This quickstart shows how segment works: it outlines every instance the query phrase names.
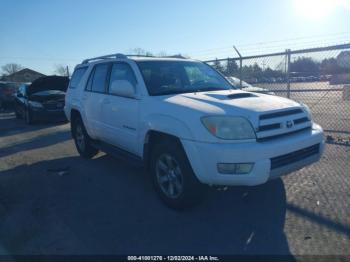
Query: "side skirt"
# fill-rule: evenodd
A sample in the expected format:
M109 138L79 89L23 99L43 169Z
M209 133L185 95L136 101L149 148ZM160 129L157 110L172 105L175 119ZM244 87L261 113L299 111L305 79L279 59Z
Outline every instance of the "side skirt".
M118 147L105 142L95 140L92 141L92 146L101 151L113 156L114 157L127 162L132 165L142 167L144 166L143 159L140 157L136 155Z

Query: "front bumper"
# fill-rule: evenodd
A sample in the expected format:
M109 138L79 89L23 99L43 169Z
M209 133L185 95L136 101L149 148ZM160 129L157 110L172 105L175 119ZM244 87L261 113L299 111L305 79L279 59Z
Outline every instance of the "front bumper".
M322 128L318 125L314 124L312 129L284 137L265 142L217 144L218 143L204 143L187 140L181 140L193 170L199 180L204 184L217 185L243 185L252 186L262 184L266 182L270 179L282 176L302 168L319 160L324 150L324 141ZM271 170L271 159L310 147L319 144L319 149L318 153L312 155L298 160L291 163L287 163ZM254 167L249 174L222 174L217 172L217 163L254 163Z
M65 121L67 120L63 109L55 110L49 110L43 109L35 110L31 109L32 115L33 120L44 121Z

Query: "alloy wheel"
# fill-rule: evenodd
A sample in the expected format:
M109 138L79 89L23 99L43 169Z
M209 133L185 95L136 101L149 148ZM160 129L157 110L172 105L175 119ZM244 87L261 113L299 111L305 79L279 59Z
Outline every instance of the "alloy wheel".
M183 186L183 175L180 166L174 157L168 154L163 154L157 159L156 164L156 171L157 181L160 188L165 195L170 198L175 199L179 197L182 193L184 189Z

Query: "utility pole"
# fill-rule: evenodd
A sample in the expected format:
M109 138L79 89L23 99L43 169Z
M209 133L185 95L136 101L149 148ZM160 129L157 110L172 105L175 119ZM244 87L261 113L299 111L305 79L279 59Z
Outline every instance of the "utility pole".
M233 47L234 49L237 53L240 59L240 74L239 72L240 78L239 76L240 80L240 89L242 89L242 57L240 53L236 47L234 45Z

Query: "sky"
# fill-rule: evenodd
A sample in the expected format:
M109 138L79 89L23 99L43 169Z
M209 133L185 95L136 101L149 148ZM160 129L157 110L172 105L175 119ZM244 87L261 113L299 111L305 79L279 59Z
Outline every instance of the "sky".
M165 52L169 54L181 53L201 60L217 58L237 57L232 47L235 44L243 55L285 50L286 48L297 49L313 46L350 42L350 0L218 0L212 1L186 0L73 0L0 0L0 66L9 63L17 63L46 74L53 74L56 65L67 65L72 68L86 58L113 53L129 53L135 48L142 48L154 53Z

